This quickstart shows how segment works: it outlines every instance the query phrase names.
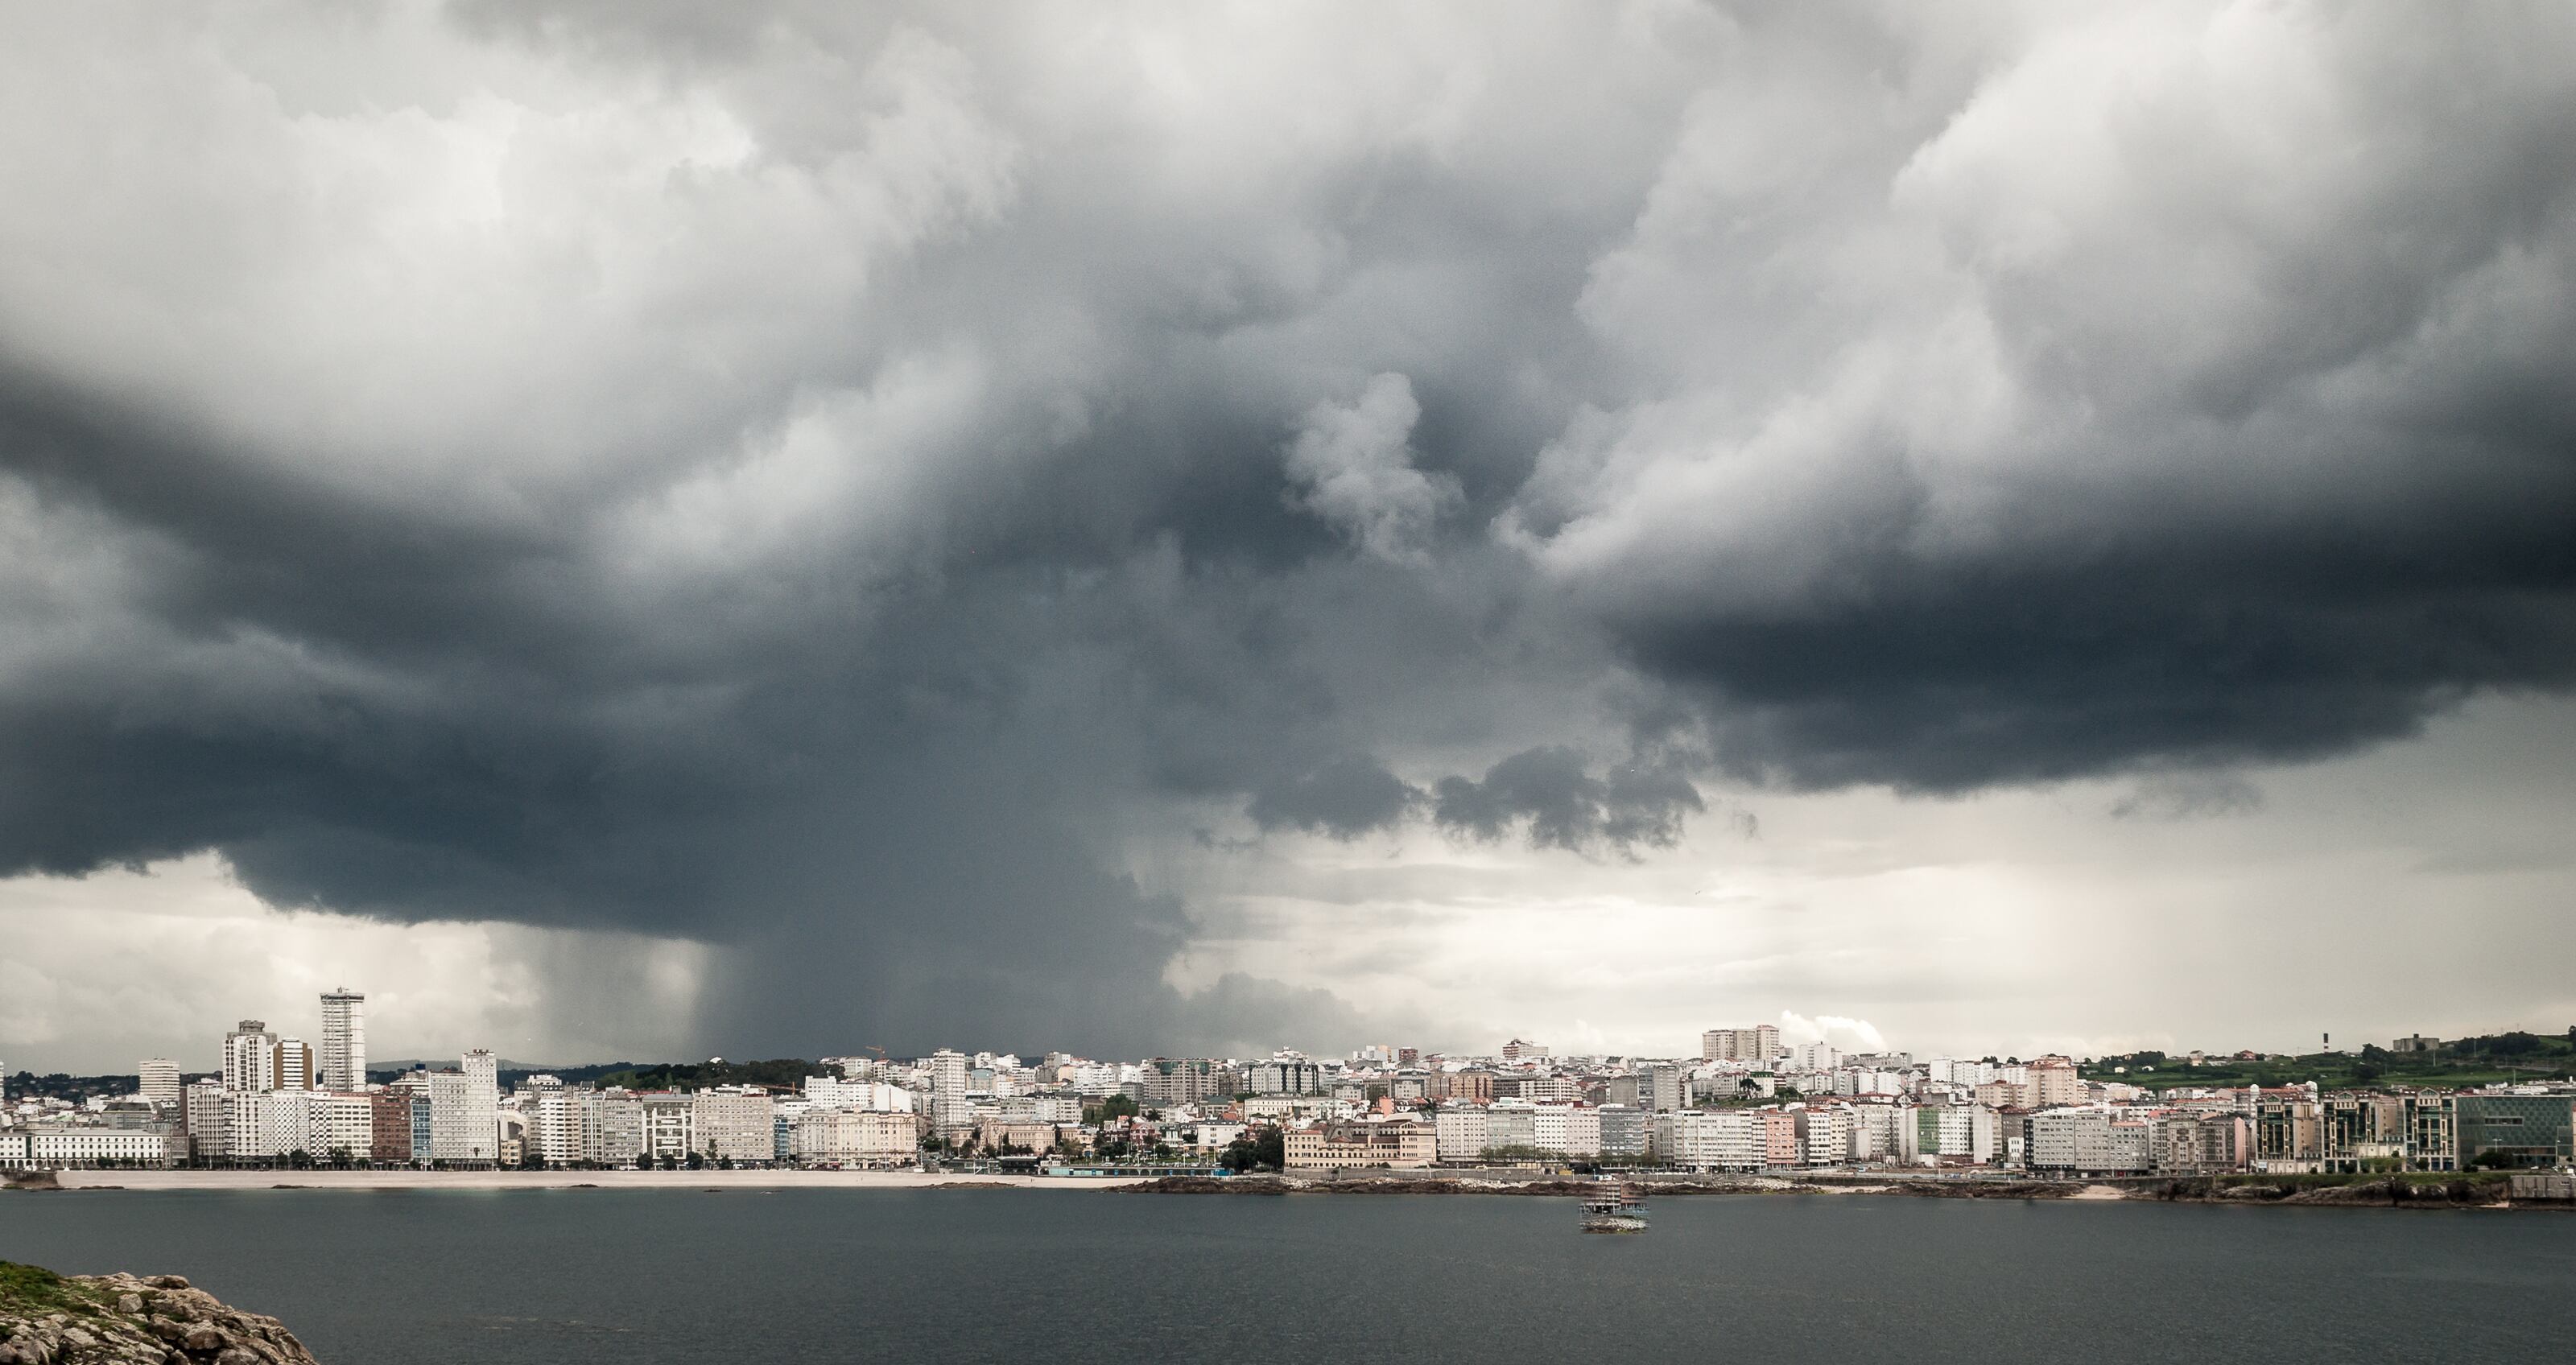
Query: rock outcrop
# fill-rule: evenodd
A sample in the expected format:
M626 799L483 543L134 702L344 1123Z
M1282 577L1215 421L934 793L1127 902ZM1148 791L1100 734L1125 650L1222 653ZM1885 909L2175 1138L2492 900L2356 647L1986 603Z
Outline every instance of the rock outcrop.
M0 1365L315 1365L314 1358L277 1319L235 1310L177 1276L59 1276L39 1268L0 1262Z

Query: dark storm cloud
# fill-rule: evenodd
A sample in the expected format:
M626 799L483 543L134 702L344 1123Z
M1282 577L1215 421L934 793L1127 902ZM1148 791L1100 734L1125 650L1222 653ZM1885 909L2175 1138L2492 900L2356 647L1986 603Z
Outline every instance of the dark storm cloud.
M1709 774L1939 790L2328 755L2397 734L2478 688L2566 686L2576 668L2570 22L2563 12L2243 9L1934 15L1863 7L1482 11L1030 12L564 6L363 15L330 30L109 9L12 15L0 103L0 653L0 869L76 870L214 847L271 901L394 918L484 917L686 935L736 947L706 1027L741 1048L1061 1042L1131 1052L1366 1028L1344 1003L1246 977L1183 993L1162 975L1195 931L1186 897L1144 875L1157 841L1207 820L1349 840L1418 825L1587 853L1674 846Z
M1424 794L1364 755L1339 758L1255 792L1245 811L1263 829L1296 828L1349 841L1376 830L1393 828L1420 804Z
M1606 845L1624 852L1641 845L1671 847L1678 839L1685 812L1702 812L1706 806L1696 789L1680 774L1629 765L1614 766L1603 779L1588 775L1583 755L1563 746L1548 746L1517 753L1493 765L1482 778L1448 777L1436 784L1434 817L1441 825L1478 839L1498 840L1524 821L1531 846L1584 852Z

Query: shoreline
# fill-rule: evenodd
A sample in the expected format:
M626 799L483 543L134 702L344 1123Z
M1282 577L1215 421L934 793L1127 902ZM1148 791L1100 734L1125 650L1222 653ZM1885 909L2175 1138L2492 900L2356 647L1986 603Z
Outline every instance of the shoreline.
M620 1189L713 1192L770 1192L799 1189L1047 1189L1195 1195L1482 1195L1502 1197L1578 1197L1593 1183L1585 1180L1494 1171L1461 1170L1422 1174L1359 1170L1231 1177L1066 1177L1026 1174L924 1172L915 1170L711 1170L673 1172L546 1170L422 1171L410 1170L149 1170L80 1169L54 1172L58 1190L332 1190L354 1192ZM1648 1198L1799 1194L2124 1203L2155 1202L2265 1206L2576 1210L2576 1200L2561 1196L2528 1197L2503 1181L2396 1184L2376 1180L2321 1185L2199 1178L2119 1182L1923 1179L1892 1172L1824 1180L1752 1175L1669 1176L1640 1182ZM11 1191L44 1192L44 1186L12 1184Z

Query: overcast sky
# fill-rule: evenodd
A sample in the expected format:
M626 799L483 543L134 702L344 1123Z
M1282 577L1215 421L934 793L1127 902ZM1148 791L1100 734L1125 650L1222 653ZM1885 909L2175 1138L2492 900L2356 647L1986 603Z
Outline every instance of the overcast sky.
M379 1058L489 1047L531 1061L998 1047L1128 1056L1385 1043L1679 1053L1727 1023L1938 1053L2296 1045L2576 1022L2576 9L2560 4L1751 5L707 6L520 3L7 7L0 27L0 1065L125 1070L147 1052L204 1068L235 1017L312 1033L325 987L367 990Z

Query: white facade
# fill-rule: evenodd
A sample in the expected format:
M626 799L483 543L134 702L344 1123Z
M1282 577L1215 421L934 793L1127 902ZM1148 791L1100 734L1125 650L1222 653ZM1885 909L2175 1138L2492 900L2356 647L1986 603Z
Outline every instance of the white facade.
M646 1150L644 1107L640 1096L617 1088L600 1094L600 1119L599 1160L610 1165L626 1165L638 1163Z
M498 1160L498 1105L488 1064L479 1077L463 1071L430 1073L427 1077L431 1112L431 1160L444 1162L487 1163Z
M109 1162L161 1166L185 1158L185 1140L174 1125L157 1124L144 1128L72 1127L55 1128L39 1127L28 1130L26 1164L41 1168Z
M1757 1170L1767 1165L1767 1123L1760 1111L1747 1109L1726 1110L1689 1110L1655 1115L1655 1157L1663 1163L1691 1169Z
M366 1087L365 995L343 989L321 995L322 1021L321 1047L316 1060L316 1083L324 1089L358 1092Z
M839 1167L883 1167L914 1164L920 1155L917 1122L909 1112L844 1109L840 1110L811 1110L797 1117L792 1130L791 1155L799 1165Z
M218 1160L230 1156L228 1095L232 1094L218 1081L193 1083L185 1089L182 1100L185 1130L188 1135L190 1154L199 1160Z
M893 1085L860 1081L848 1081L826 1076L810 1076L803 1081L801 1094L810 1107L827 1109L843 1109L912 1114L917 1109L915 1093ZM1079 1122L1079 1105L1076 1101L1074 1116L1068 1122Z
M558 1166L600 1162L603 1158L603 1110L600 1094L587 1085L566 1086L558 1081L535 1092L533 1110L528 1113L530 1149L543 1164Z
M1817 1108L1812 1106L1800 1112L1800 1135L1805 1164L1813 1166L1844 1164L1851 1159L1854 1122L1851 1111L1841 1108Z
M182 1103L180 1073L175 1063L167 1059L147 1058L138 1063L138 1093L145 1102L175 1111Z
M1572 1158L1593 1159L1601 1154L1601 1121L1599 1111L1589 1106L1568 1104L1540 1104L1533 1111L1533 1137L1531 1145L1543 1151L1559 1153Z
M932 1121L935 1127L945 1132L972 1126L973 1101L970 1097L969 1057L955 1051L944 1049L933 1054L927 1063Z
M276 1065L277 1038L260 1020L243 1020L224 1038L220 1081L227 1090L249 1092L269 1091L277 1088Z
M689 1095L679 1091L648 1092L638 1096L641 1108L646 1156L658 1164L683 1161L696 1150L694 1108Z
M1489 1147L1487 1113L1483 1106L1459 1104L1443 1106L1436 1111L1434 1118L1436 1160L1444 1162L1473 1162Z
M328 1135L328 1106L316 1103L325 1097L305 1090L275 1090L267 1091L231 1091L226 1096L225 1155L237 1161L277 1160L301 1151L309 1157L320 1157L328 1148L316 1145L317 1128L324 1137Z
M765 1091L720 1087L692 1093L695 1150L711 1159L763 1163L776 1159L772 1103Z

